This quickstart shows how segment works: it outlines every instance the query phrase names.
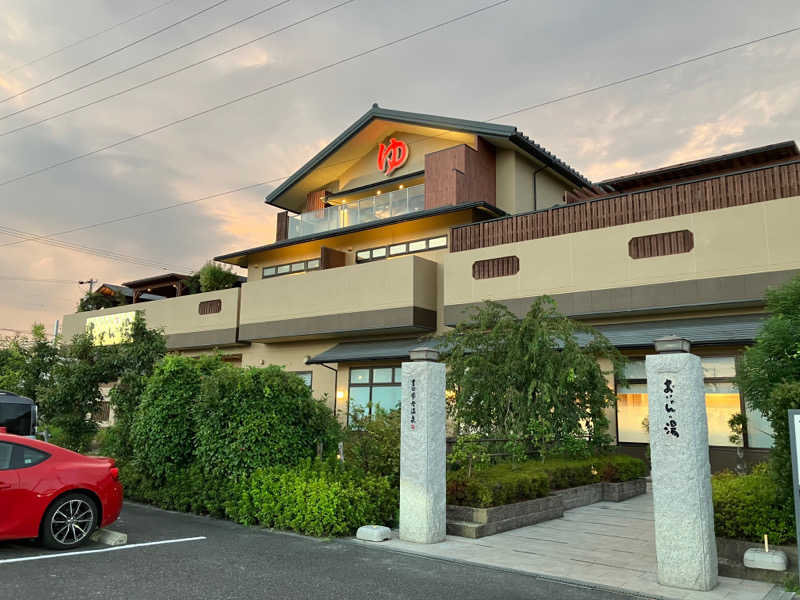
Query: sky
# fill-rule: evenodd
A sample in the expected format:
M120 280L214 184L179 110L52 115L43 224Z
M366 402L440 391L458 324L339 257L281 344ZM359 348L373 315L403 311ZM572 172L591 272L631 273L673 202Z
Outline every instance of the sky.
M295 22L340 4L344 0L226 0L193 18L187 18L221 0L69 0L2 0L0 14L0 226L42 236L180 203L187 205L58 236L54 240L134 257L135 264L29 240L24 242L0 231L0 337L42 321L50 331L56 319L73 312L89 278L115 284L168 271L189 272L214 256L274 241L275 210L263 203L265 195L377 102L387 108L481 120L800 25L800 4L794 0L752 2L515 0L384 49L123 144L12 182L7 181L98 149L493 3L489 0L356 0L294 26ZM504 119L594 181L641 170L800 137L800 31L640 79ZM146 86L20 131L13 130L115 93L286 26L265 39ZM274 9L183 49L50 102L32 106L141 62L278 3ZM103 59L95 59L185 18L182 23ZM196 202L192 200L245 186L249 189ZM73 46L35 62L63 46Z

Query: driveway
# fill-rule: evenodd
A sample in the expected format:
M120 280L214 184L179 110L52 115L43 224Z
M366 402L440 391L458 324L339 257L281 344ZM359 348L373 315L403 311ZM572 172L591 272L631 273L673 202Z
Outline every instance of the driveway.
M390 551L382 547L365 546L348 540L322 540L240 526L226 521L169 512L128 502L113 529L128 533L128 545L114 548L94 544L70 553L51 553L31 543L0 543L0 597L16 600L86 598L121 599L252 599L256 598L307 599L452 599L456 600L519 599L620 599L628 596L489 567L478 567Z

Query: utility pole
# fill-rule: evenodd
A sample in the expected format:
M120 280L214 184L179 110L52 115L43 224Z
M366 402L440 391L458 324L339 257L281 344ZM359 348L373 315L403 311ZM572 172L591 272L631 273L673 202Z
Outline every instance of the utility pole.
M87 284L89 285L89 293L90 295L93 291L93 285L99 281L92 278L88 279L90 280L79 281L78 283L82 285Z

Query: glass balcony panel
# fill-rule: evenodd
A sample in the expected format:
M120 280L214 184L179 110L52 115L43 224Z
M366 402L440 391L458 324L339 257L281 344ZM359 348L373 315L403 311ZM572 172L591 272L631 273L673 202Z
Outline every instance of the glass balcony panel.
M375 197L375 219L387 219L392 216L392 211L390 206L389 199L390 194L383 194Z
M365 198L344 204L304 213L290 217L288 235L289 239L309 235L314 235L341 228L388 218L419 211L424 210L424 183L407 188Z
M358 201L358 223L364 223L376 220L375 209L375 203L376 197L372 197L366 198Z

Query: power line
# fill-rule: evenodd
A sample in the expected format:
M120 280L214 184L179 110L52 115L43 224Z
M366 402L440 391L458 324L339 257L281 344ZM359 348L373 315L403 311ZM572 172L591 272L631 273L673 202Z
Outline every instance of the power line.
M211 32L125 68L88 83L79 86L49 98L0 116L0 121L29 111L111 79L206 39L290 2L294 0L283 0L279 2ZM235 47L184 67L102 98L49 117L36 121L6 132L0 135L7 135L71 113L145 86L196 66L260 40L354 1L349 0L331 8L321 11L307 18Z
M790 29L731 46L675 63L587 89L571 94L558 97L533 105L492 117L485 120L492 121L570 99L658 73L730 51L798 31L800 27L795 27ZM121 222L185 206L282 181L288 178L290 174L268 180L235 188L185 201L178 202L158 208L140 212L48 234L38 235L31 234L31 238L27 240L2 243L0 247L15 245L29 241L35 241ZM347 160L325 166L328 168L353 161ZM423 140L438 137L438 136L424 136Z
M149 9L134 15L122 21L59 48L39 57L11 69L4 74L5 77L23 68L30 66L83 43L131 22L155 11L175 1L176 0L168 0Z
M395 45L486 11L503 4L510 2L510 0L499 0L483 7L466 13L393 40L324 65L303 73L203 110L101 147L93 150L52 164L30 172L0 182L1 187L102 152L158 132L162 131L171 127L208 114L262 94L312 76Z
M62 284L78 284L78 280L56 279L47 279L27 278L12 276L8 276L0 275L0 280L9 281L13 281L34 282L39 283Z
M97 248L51 239L42 239L40 238L35 241L48 245L95 256L119 262L124 262L137 265L158 268L165 270L175 269L182 270L191 270L184 267L176 267L168 263ZM0 226L0 233L21 239L26 241L36 237L35 235L16 229L11 228L4 226Z
M47 240L52 237L121 222L189 205L285 180L291 175L287 175L268 180L235 188L158 208L139 212L82 226L47 234L28 234L27 238L20 241L3 243L0 247L15 245L29 241L38 241ZM795 27L787 30L738 44L672 64L581 91L492 117L486 120L491 121L528 111L547 105L552 104L647 76L736 49L798 31L800 27ZM326 166L327 168L352 161L348 160ZM425 136L426 139L439 136ZM3 186L9 182L0 182Z
M800 25L786 30L730 46L701 55L644 72L570 94L562 96L489 118L487 121L492 121L504 118L545 106L591 93L625 83L646 77L718 55L792 33L800 31Z
M134 46L142 42L192 19L230 0L218 0L213 4L208 6L164 27L115 49L87 62L59 74L5 98L6 99L0 100L0 104L4 103L45 85L60 79L77 71Z

